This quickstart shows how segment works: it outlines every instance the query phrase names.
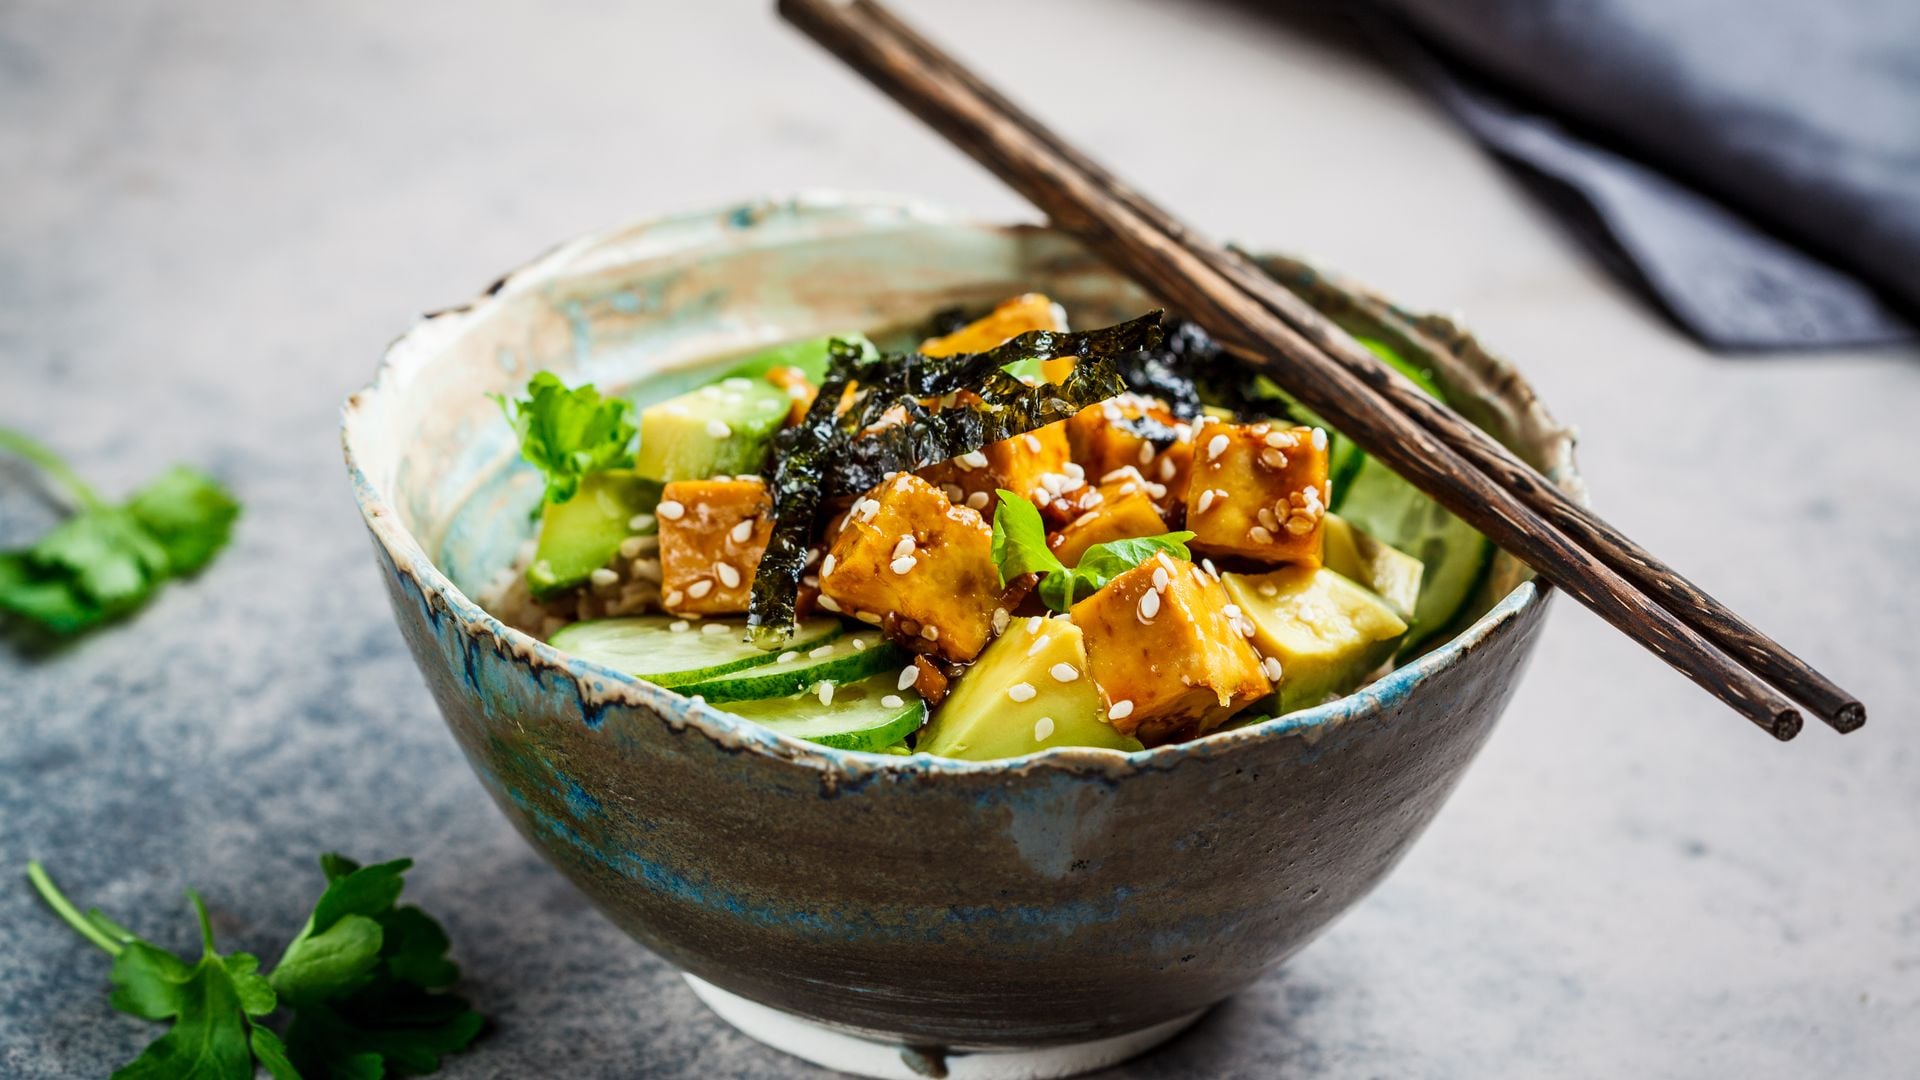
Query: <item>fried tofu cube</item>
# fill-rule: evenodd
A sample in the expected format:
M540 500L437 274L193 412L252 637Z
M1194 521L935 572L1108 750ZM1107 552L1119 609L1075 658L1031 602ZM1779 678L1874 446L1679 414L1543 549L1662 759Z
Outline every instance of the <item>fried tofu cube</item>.
M919 475L940 488L950 501L989 515L997 500L997 489L1011 490L1040 503L1052 500L1061 491L1082 485L1078 477L1068 475L1069 454L1064 421L1024 433L920 471Z
M1104 483L1117 472L1131 467L1137 470L1158 504L1166 510L1179 502L1185 491L1193 457L1192 426L1177 419L1166 405L1157 399L1135 394L1124 394L1083 410L1066 422L1071 457L1093 481ZM1173 429L1180 437L1164 450L1123 425L1127 419L1150 418Z
M1328 477L1328 442L1324 429L1264 424L1241 425L1212 423L1195 430L1195 461L1186 495L1187 527L1196 534L1191 547L1206 554L1240 556L1268 563L1288 563L1314 568L1322 563L1322 525L1331 495Z
M675 482L665 485L656 513L658 521L662 603L668 612L685 615L719 615L746 611L753 578L771 535L773 522L771 497L764 483L756 479L714 479Z
M991 529L977 510L954 506L940 489L919 476L904 474L882 483L853 505L819 569L820 607L865 620L892 615L888 623L918 646L955 661L970 661L982 650L991 635L1002 590L997 566L991 554Z
M1157 535L1167 531L1166 524L1149 493L1141 482L1129 475L1090 489L1078 498L1066 497L1081 512L1049 538L1050 547L1063 564L1074 567L1089 547L1114 540Z
M921 343L920 352L931 357L984 352L1027 332L1038 330L1065 331L1067 327L1064 310L1044 294L1026 293L1002 302L988 314L947 335L926 340Z
M1072 607L1069 618L1083 631L1091 673L1107 699L1106 715L1116 730L1150 743L1201 734L1217 727L1237 711L1272 692L1272 684L1245 635L1250 628L1220 581L1187 561L1162 553L1117 577L1105 587Z

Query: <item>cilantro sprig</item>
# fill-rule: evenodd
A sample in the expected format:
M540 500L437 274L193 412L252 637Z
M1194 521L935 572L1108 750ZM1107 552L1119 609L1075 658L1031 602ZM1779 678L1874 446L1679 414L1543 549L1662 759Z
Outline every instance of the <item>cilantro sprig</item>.
M212 477L186 466L173 466L120 505L107 502L48 447L18 432L0 429L0 448L33 463L72 502L74 512L32 546L0 553L0 616L22 621L56 637L71 637L141 607L166 580L198 573L227 544L241 505Z
M438 923L416 906L396 906L412 861L403 859L366 867L330 853L320 859L328 884L309 919L270 973L261 974L257 957L245 953L219 954L202 898L190 889L187 894L198 919L203 953L194 963L143 939L94 908L83 913L60 891L38 861L28 863L27 876L44 900L74 930L113 957L111 1006L142 1019L172 1022L168 1030L113 1076L115 1080L165 1080L189 1076L206 1080L243 1080L263 1067L274 1080L378 1080L392 1072L435 1072L443 1055L466 1048L482 1027L482 1019L458 996L444 991L458 976L458 968L445 957L450 943ZM282 1008L291 1014L282 1035L264 1021Z
M1100 589L1116 577L1164 551L1186 560L1191 556L1184 544L1196 534L1186 531L1111 541L1089 547L1073 569L1065 566L1048 546L1045 526L1038 510L1026 499L1010 491L1001 490L992 528L992 555L999 568L1002 585L1028 572L1040 575L1035 593L1052 610L1065 613L1075 601Z
M604 398L591 383L571 390L552 372L540 371L528 383L525 398L510 400L500 395L492 395L518 434L521 457L541 470L546 480L544 501L561 504L572 498L586 474L607 469L631 467L635 461L634 444L638 430L631 418L632 404L621 398Z

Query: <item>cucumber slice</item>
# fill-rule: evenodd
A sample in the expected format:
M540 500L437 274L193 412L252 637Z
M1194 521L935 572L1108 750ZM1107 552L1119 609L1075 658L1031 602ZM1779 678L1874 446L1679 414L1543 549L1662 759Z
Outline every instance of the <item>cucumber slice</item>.
M676 686L682 694L697 694L714 703L783 697L809 690L823 680L843 685L883 671L897 672L910 660L907 652L882 640L877 632L868 630L843 636L809 649L795 645L780 653L773 663L763 664L701 682Z
M666 688L677 688L748 668L775 662L778 655L747 643L745 620L711 620L696 623L659 614L583 621L562 628L549 642L556 648ZM805 652L838 637L845 627L838 619L813 619L802 622L787 647ZM714 626L726 627L722 632L708 632ZM677 632L671 628L676 624L686 628Z
M721 706L724 711L755 721L779 733L836 748L881 752L922 726L927 712L924 701L914 693L899 691L894 675L882 674L843 685L835 685L828 701L824 705L817 691L810 690L797 696L744 701Z

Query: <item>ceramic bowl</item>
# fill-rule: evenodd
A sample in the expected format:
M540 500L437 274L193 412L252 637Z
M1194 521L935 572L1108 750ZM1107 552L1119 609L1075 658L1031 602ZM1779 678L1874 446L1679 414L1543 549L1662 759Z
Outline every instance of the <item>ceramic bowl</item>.
M682 968L726 1015L819 1060L852 1061L772 1032L779 1024L858 1047L905 1048L907 1067L944 1053L951 1068L970 1052L1093 1046L1092 1057L1027 1056L1024 1075L1059 1074L1139 1049L1270 971L1376 886L1437 812L1508 702L1542 624L1550 594L1502 556L1484 585L1479 618L1450 641L1353 695L1321 707L1195 741L1134 754L1068 748L991 764L843 752L799 742L568 655L497 622L470 599L526 538L539 488L487 393L516 391L540 368L608 387L659 375L689 386L701 361L800 336L904 325L948 304L982 304L1034 288L1060 299L1082 327L1133 316L1152 302L1061 234L1037 226L980 223L898 200L810 195L650 221L568 244L497 281L469 304L428 317L391 347L375 381L346 402L343 429L349 472L399 624L445 720L489 794L525 838L635 940ZM1570 436L1547 416L1518 375L1444 320L1410 315L1293 260L1272 259L1271 269L1338 319L1428 358L1460 409L1576 493Z

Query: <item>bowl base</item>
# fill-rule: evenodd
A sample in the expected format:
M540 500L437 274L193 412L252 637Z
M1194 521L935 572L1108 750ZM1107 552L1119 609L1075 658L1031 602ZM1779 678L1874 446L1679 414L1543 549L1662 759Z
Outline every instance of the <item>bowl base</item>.
M855 1036L743 998L690 975L682 975L695 994L721 1018L756 1041L828 1069L878 1080L1060 1080L1117 1064L1165 1042L1195 1022L1205 1010L1122 1035L1080 1043L1019 1050L943 1050L881 1042Z

